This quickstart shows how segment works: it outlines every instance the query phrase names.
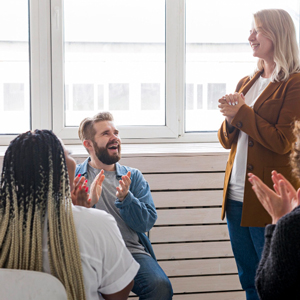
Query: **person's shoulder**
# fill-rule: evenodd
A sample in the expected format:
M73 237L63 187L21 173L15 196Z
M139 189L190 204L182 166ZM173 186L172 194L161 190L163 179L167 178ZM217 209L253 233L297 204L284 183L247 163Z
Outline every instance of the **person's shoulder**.
M82 225L88 224L89 228L91 226L97 226L101 225L105 226L105 224L108 224L112 222L116 222L112 215L109 214L103 210L96 209L92 208L88 208L80 206L76 206L72 205L72 210L75 224L77 220Z
M119 171L122 175L125 174L130 171L132 175L137 174L142 174L141 171L135 168L119 164L120 163L116 163L117 169L119 169Z
M75 175L76 177L79 173L83 174L87 172L87 168L88 162L90 158L88 157L86 160L81 163L76 165L76 168Z
M236 88L236 91L238 91L250 81L250 76L246 76L241 79L239 81Z
M300 72L298 73L296 73L290 74L288 79L287 82L291 82L300 83Z
M250 76L248 75L246 76L245 76L238 81L240 82L246 82L250 81Z

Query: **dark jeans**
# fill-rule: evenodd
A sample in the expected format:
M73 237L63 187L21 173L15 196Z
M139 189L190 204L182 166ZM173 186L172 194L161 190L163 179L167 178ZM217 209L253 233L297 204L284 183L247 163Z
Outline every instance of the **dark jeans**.
M231 244L238 270L239 279L243 289L246 291L246 300L259 300L259 298L255 288L255 276L257 267L260 260L264 244L264 228L258 227L240 227L243 203L238 201L227 199L226 214L227 218L227 222Z
M137 253L132 255L136 261L140 264L140 268L137 274L134 279L134 285L132 291L139 296L139 300L172 300L173 292L171 284L168 278L157 262L152 257L145 254Z

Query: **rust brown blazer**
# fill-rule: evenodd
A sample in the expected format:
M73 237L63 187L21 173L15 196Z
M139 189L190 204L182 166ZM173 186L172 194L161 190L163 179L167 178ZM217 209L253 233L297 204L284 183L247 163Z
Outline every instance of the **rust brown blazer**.
M292 132L294 119L300 119L300 73L290 75L289 79L285 81L270 83L261 94L254 105L253 109L246 105L241 106L231 123L235 128L230 134L226 125L226 121L223 122L218 132L218 137L220 142L225 149L231 149L227 163L224 183L222 213L221 217L224 219L226 208L226 198L228 185L237 147L237 142L238 134L240 130L244 132L249 136L248 141L247 172L251 172L258 176L267 185L272 188L271 171L275 170L282 174L293 184L295 188L299 187L296 178L292 176L289 161L290 152L294 137ZM260 203L252 189L251 185L247 179L247 174L245 174L245 186L241 226L255 226L262 227L271 222L271 218ZM251 80L247 77L243 78L237 85L236 91L245 95L253 84L261 74L259 71Z

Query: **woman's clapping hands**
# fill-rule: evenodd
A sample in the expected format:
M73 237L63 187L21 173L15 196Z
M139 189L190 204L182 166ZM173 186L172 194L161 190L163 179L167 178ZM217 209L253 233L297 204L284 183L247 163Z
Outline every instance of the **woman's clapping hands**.
M218 108L220 108L220 112L224 115L226 120L230 124L232 120L235 116L240 107L244 104L245 104L245 98L243 94L235 93L233 94L229 94L224 96L218 100L219 103Z

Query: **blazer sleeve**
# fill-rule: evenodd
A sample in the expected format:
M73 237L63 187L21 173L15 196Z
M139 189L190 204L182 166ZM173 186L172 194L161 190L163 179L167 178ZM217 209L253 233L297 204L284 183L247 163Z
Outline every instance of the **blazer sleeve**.
M229 132L226 119L224 120L219 130L218 131L218 137L219 141L224 148L226 149L230 149L236 135L238 135L239 130L236 128L231 132ZM249 81L249 76L242 78L237 85L235 92L239 92L244 85Z
M278 115L276 124L273 124L267 121L265 117L259 114L259 110L255 111L250 107L245 104L238 111L231 124L247 134L266 148L278 154L285 154L291 150L291 145L294 140L292 129L292 125L295 119L300 119L300 76L295 76L286 83L281 94L275 99L269 101L281 101L281 108ZM264 102L262 105L266 105Z

